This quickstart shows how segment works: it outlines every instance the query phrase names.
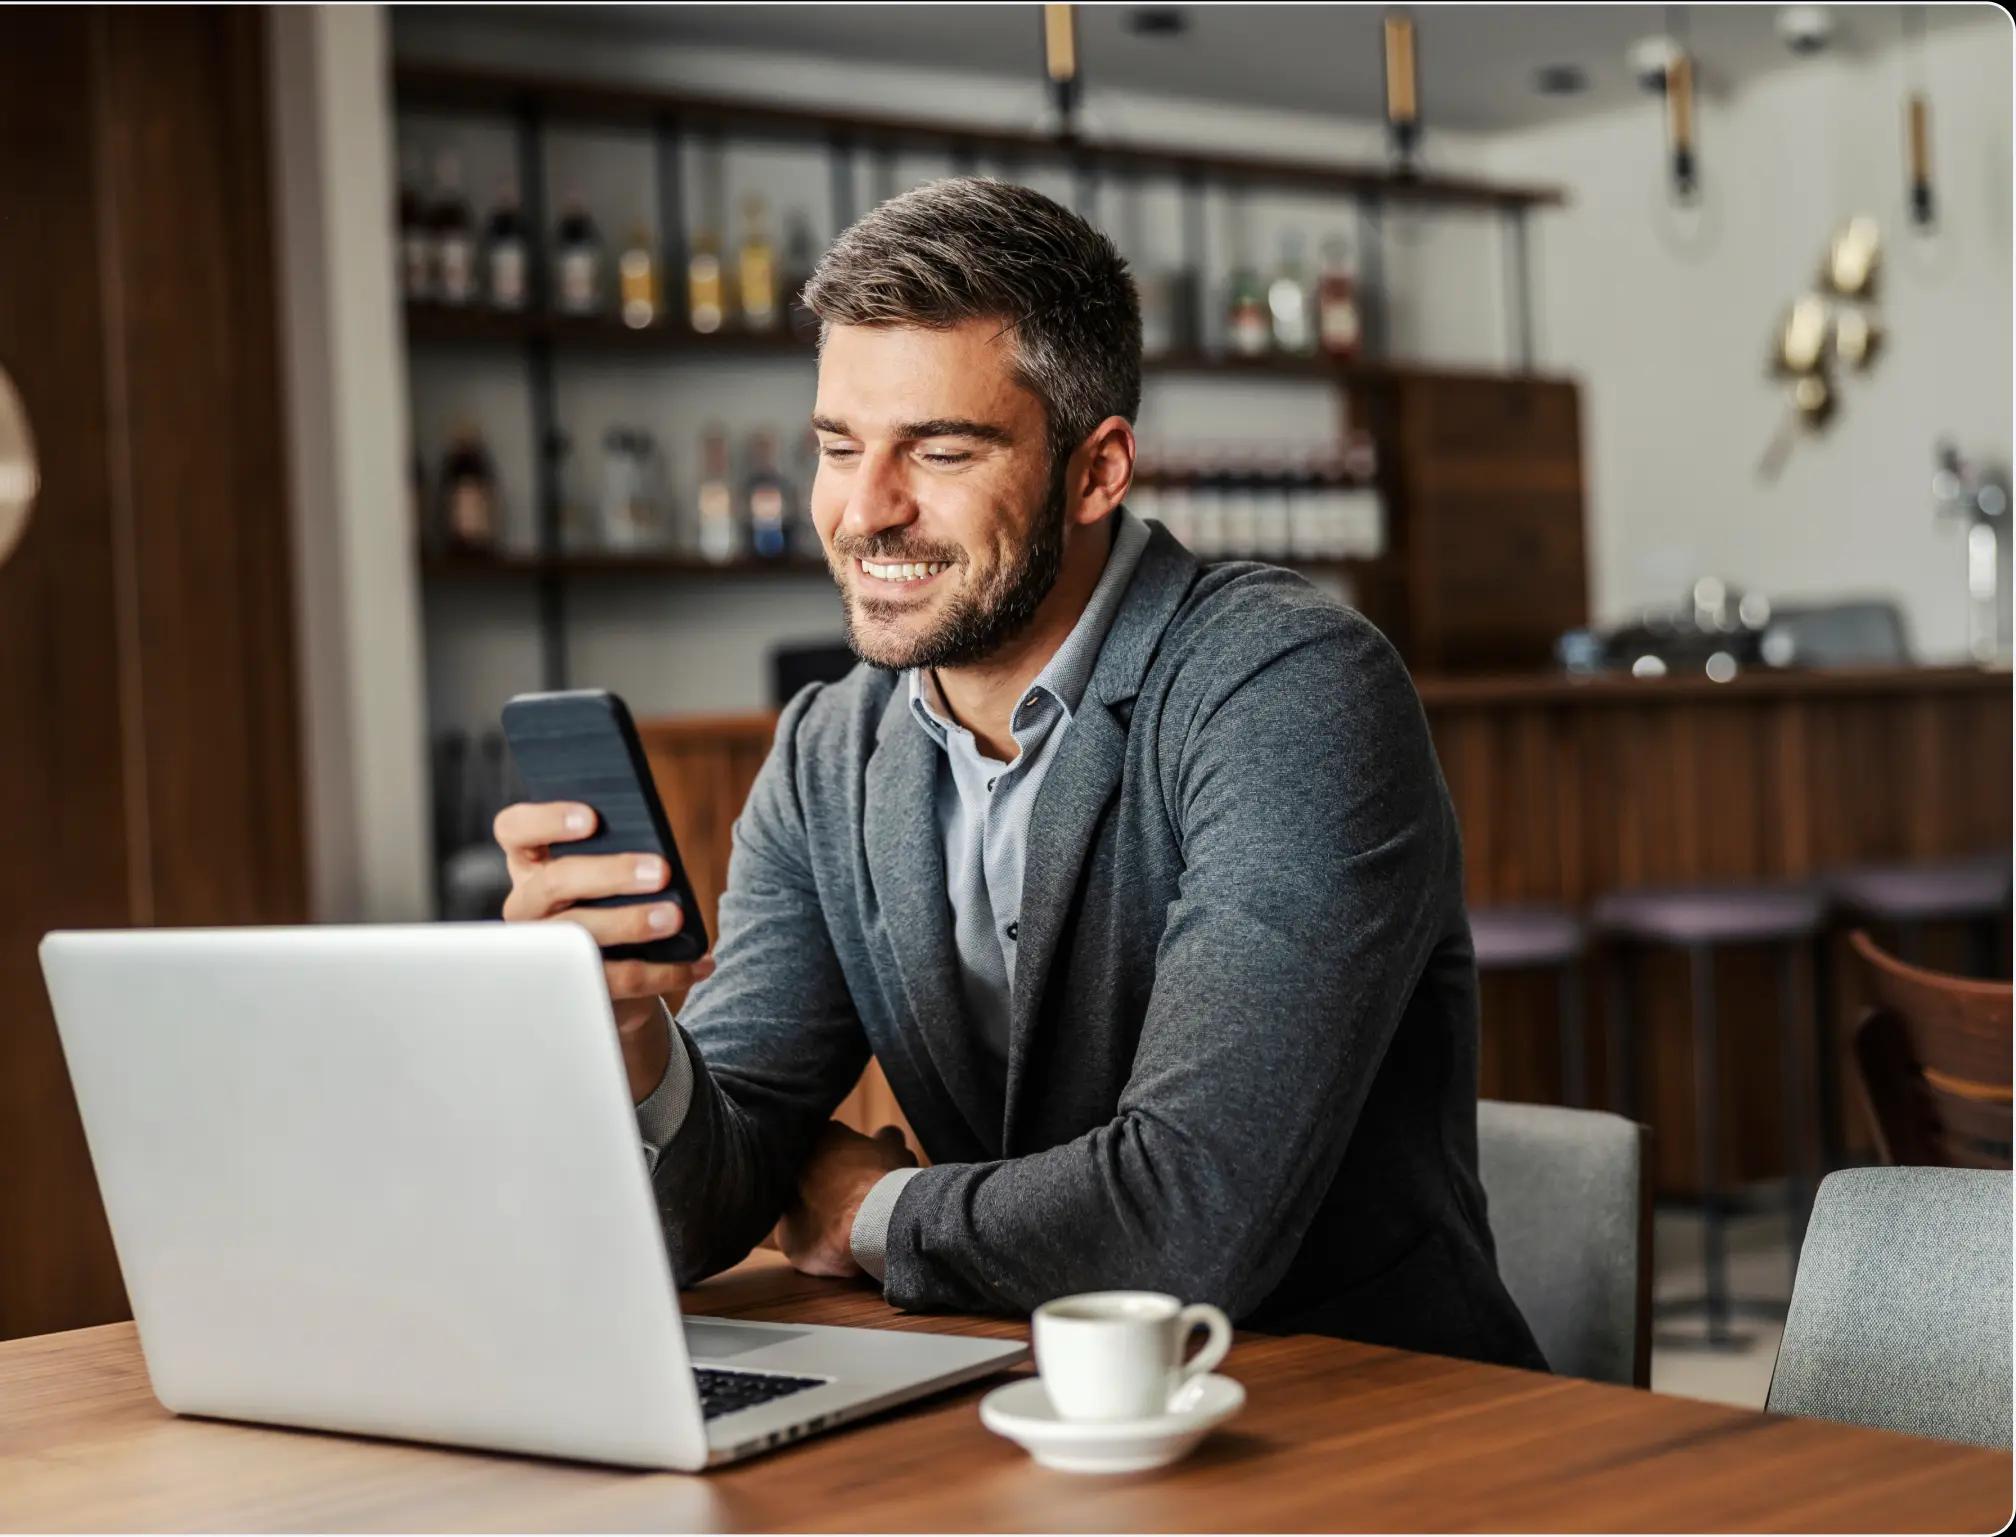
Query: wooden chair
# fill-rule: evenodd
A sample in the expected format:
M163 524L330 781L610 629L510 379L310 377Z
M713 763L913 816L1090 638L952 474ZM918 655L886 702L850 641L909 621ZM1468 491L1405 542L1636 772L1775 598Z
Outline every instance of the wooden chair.
M2012 1104L2012 985L1982 981L1927 971L1894 958L1858 930L1850 937L1873 1004L1857 1027L1855 1045L1858 1073L1884 1161L1898 1165L2001 1169L2011 1168Z

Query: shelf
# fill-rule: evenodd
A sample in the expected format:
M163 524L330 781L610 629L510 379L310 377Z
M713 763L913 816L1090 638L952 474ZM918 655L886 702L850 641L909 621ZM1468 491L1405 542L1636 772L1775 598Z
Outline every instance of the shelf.
M664 553L579 552L548 556L530 553L502 552L492 555L427 553L422 556L421 571L428 577L489 579L579 575L586 576L629 575L663 577L693 577L830 576L824 561L799 558L768 560L746 557L723 564L692 556Z
M981 128L942 120L830 112L436 63L405 62L394 66L394 90L401 107L524 116L650 129L661 127L797 140L887 152L921 148L1002 160L1062 159L1088 171L1173 177L1328 192L1360 199L1518 211L1565 204L1562 188L1398 172L1383 166L1235 155L1174 145L1064 139L1026 131Z
M404 306L407 341L417 344L460 346L522 345L538 340L585 351L630 352L703 358L764 357L810 362L816 358L814 339L783 332L754 333L732 329L705 335L677 322L630 329L612 317L582 318L410 302ZM1394 361L1339 361L1320 355L1269 354L1257 357L1191 352L1143 356L1143 370L1149 374L1294 379L1333 383L1384 384L1406 379L1463 375L1501 379L1530 376L1486 369L1464 370Z

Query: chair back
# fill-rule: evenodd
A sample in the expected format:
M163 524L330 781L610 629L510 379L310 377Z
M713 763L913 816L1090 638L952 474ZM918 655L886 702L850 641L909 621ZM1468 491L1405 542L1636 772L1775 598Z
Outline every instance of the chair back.
M1803 1245L1794 1290L1766 1404L1769 1410L2004 1448L2011 1446L2011 1175L2006 1171L1917 1168L1866 1168L1836 1172L1821 1184Z
M1859 1024L1854 1042L1858 1072L1885 1161L1893 1164L2006 1169L2011 1165L2012 1085L2012 985L1930 972L1894 958L1858 930L1850 937L1873 1005Z
M1501 1276L1554 1370L1564 1375L1642 1387L1650 1384L1651 1215L1647 1132L1641 1125L1609 1113L1482 1100L1479 1105L1478 1157Z

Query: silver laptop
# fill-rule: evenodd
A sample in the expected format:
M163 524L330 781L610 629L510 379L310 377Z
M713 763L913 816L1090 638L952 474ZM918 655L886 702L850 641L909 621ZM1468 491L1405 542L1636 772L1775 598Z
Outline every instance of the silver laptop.
M944 1335L682 1317L593 942L578 926L561 923L50 933L40 955L154 1392L170 1411L687 1471L754 1453L1017 1363L1025 1346Z

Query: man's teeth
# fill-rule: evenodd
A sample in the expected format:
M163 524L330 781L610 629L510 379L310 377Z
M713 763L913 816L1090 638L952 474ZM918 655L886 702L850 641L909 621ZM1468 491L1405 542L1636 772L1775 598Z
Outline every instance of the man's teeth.
M949 562L882 564L862 560L861 567L868 574L881 580L900 581L919 580L933 576L949 568Z

